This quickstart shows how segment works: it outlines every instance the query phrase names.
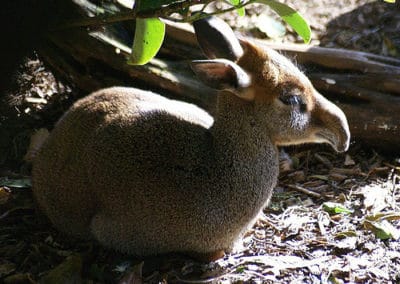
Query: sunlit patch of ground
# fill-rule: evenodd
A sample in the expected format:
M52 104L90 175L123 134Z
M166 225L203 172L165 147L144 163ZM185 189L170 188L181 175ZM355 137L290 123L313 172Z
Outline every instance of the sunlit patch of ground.
M377 156L366 156L359 150L354 150L346 158L350 165L345 166L346 156L333 157L331 153L308 151L295 154L291 157L300 157L300 170L293 169L283 174L277 192L265 214L258 222L247 239L249 252L261 256L244 258L240 261L259 265L247 267L239 262L243 269L256 273L258 279L276 281L331 281L335 283L364 282L398 281L400 276L398 269L400 262L400 245L398 241L400 230L400 168L394 164Z

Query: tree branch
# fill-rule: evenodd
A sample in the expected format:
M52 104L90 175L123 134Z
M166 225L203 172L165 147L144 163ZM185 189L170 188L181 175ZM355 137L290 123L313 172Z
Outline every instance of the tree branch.
M250 0L243 2L236 6L206 14L199 13L186 18L180 19L170 17L171 14L187 9L193 5L203 4L207 5L215 0L190 0L175 3L159 8L154 8L147 10L138 10L134 8L133 10L127 12L123 12L113 15L105 15L90 17L82 19L79 19L62 24L50 30L53 31L57 31L79 27L102 26L114 23L128 21L138 18L164 18L172 21L181 22L189 22L213 15L225 13L245 6L254 2L254 0Z

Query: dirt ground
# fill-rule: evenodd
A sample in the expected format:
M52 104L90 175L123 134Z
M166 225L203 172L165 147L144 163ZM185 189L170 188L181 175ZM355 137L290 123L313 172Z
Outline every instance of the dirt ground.
M271 202L255 225L244 237L244 250L211 263L200 263L181 255L175 255L138 259L101 248L95 243L69 239L58 233L36 209L30 189L29 164L22 162L32 133L42 127L51 128L57 119L79 95L73 88L59 83L34 55L22 67L17 87L0 107L0 238L0 283L215 283L400 283L400 155L384 155L373 149L353 143L346 154L337 154L326 146L309 146L283 149L281 156L281 172L279 182ZM400 57L400 10L379 1L304 1L287 1L307 18L313 31L312 44L361 50L389 56ZM238 30L259 37L279 33L280 27L267 31L260 29L265 22L260 5L248 8L248 17L238 18L233 14L224 16L229 23ZM283 37L277 37L272 40L296 42L301 40L289 30Z

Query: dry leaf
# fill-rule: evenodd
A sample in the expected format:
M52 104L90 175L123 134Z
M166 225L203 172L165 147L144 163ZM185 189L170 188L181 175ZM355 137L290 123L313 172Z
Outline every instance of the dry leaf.
M2 261L2 263L0 263L0 279L6 276L11 274L12 273L16 270L16 265L13 263L6 261Z
M0 187L0 205L5 204L9 199L11 195L10 191L3 187Z
M293 162L291 158L285 151L281 150L279 154L279 167L280 173L283 173L294 170L293 169Z
M44 128L41 128L34 133L32 134L27 152L24 157L25 162L32 162L35 156L38 151L50 134L48 130Z
M344 164L346 166L350 166L355 165L355 162L349 154L346 154Z
M340 174L332 173L329 176L329 178L330 180L339 181L339 182L344 180L344 179L348 178L348 176Z
M353 168L349 168L351 169L345 168L332 168L330 172L332 174L350 175L363 175L361 169L359 167L355 167Z
M374 213L380 212L388 206L386 199L390 193L389 192L387 188L375 186L376 185L368 185L364 187L363 187L360 192L364 197L364 199L363 203L365 208L371 212Z
M333 168L333 164L325 157L317 153L316 154L315 152L314 157L328 168Z
M82 265L82 259L80 255L72 255L68 257L63 262L53 269L47 274L40 279L39 283L43 284L64 283L81 283L82 281L81 275Z
M134 265L130 271L124 275L124 277L120 280L119 284L142 284L143 282L142 275L142 271L144 263L145 262L141 262L138 264Z
M289 178L294 182L301 182L305 180L305 175L304 171L296 171L294 172L289 174L288 177Z
M341 249L348 249L352 250L356 248L357 243L358 239L358 237L348 237L337 240L334 244L334 246Z
M19 273L18 274L14 274L9 276L5 278L4 279L2 283L7 284L36 284L37 282L33 280L31 275L28 273L22 273L24 274Z
M369 216L367 216L366 219L370 221L382 220L386 220L391 221L400 220L400 213L398 212L382 212Z

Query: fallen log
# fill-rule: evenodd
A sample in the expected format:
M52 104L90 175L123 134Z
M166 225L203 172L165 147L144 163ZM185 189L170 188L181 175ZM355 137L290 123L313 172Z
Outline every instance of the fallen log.
M189 59L199 58L203 56L198 49L193 32L180 26L168 25L166 41L158 57L145 66L130 66L126 64L126 56L131 50L117 38L98 31L88 34L86 30L78 28L63 32L54 32L49 35L49 41L38 51L46 63L62 77L87 92L110 85L127 85L154 90L168 96L196 103L213 113L215 104L215 92L198 82L187 65ZM261 42L287 54L304 67L307 74L317 89L340 106L348 117L353 139L358 142L360 141L385 151L400 152L400 95L400 60L361 52L299 45L281 45Z
M215 102L215 91L205 86L197 80L185 61L171 61L155 59L143 66L131 66L126 64L126 58L131 49L104 36L100 33L93 33L89 36L85 30L77 29L67 34L55 33L49 34L49 41L40 47L40 54L44 61L62 78L85 92L91 92L100 88L118 85L134 86L159 92L166 96L189 101L198 104L207 109L212 109Z

